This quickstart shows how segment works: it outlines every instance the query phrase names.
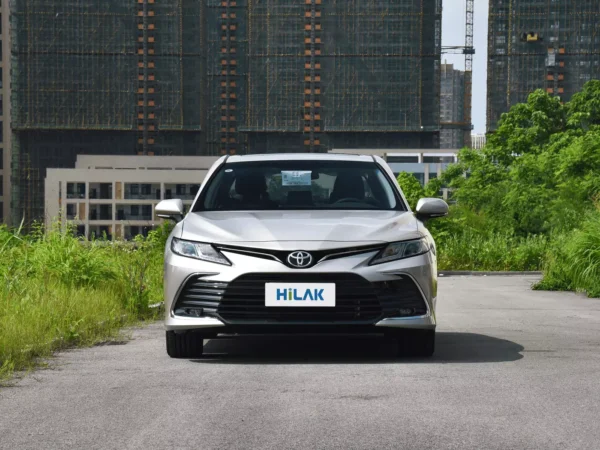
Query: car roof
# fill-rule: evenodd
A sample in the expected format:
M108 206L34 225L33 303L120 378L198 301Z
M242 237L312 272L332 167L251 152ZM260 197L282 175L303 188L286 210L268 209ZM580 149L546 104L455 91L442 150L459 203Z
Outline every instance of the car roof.
M227 163L251 162L270 161L343 161L366 162L374 162L374 158L372 156L364 155L323 153L275 153L271 154L239 155L231 156L227 159Z

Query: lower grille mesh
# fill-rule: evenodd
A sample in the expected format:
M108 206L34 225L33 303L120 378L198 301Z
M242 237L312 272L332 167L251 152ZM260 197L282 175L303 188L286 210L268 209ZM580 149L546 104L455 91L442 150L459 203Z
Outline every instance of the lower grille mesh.
M234 280L227 288L218 309L218 314L227 322L246 321L292 322L370 322L381 316L382 312L379 302L370 283L360 276L353 274L302 274L295 275L287 274L249 274ZM336 306L332 308L314 307L301 307L267 308L265 304L265 283L309 283L311 282L330 283L336 283Z
M371 324L386 317L426 315L427 307L415 283L409 277L400 277L393 281L371 283L360 276L352 273L298 274L282 273L284 274L246 274L228 283L208 281L199 276L190 278L179 295L174 309L175 315L190 316L209 316L218 317L230 324L259 323L338 323ZM265 303L265 283L336 283L336 306L332 308L316 307L294 307L266 308Z

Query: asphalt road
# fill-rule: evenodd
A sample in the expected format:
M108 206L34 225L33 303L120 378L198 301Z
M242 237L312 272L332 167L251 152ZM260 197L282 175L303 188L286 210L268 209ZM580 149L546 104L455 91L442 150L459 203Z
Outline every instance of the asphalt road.
M123 345L109 345L63 353L51 362L51 368L26 377L14 386L0 389L0 449L139 449L160 448L213 449L450 449L592 449L600 447L600 301L572 294L529 291L530 277L459 277L441 279L437 352L431 360L393 359L391 346L381 340L297 340L209 341L204 348L209 355L204 360L170 360L165 353L163 332L160 323L134 332L134 339Z

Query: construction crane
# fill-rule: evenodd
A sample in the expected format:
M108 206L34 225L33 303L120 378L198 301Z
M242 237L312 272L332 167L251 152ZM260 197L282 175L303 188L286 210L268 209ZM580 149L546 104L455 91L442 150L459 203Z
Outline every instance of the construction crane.
M474 42L474 0L466 0L465 42L465 46L452 46L442 47L442 54L465 54L464 89L464 110L462 122L454 123L442 123L442 128L449 129L462 129L464 132L464 142L466 147L471 147L471 132L473 128L472 121L472 75L473 57L475 53Z

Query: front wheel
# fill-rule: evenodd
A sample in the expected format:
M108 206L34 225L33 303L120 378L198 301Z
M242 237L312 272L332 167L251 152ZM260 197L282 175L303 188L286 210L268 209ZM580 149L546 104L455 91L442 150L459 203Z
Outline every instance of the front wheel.
M180 333L179 334L172 331L166 331L166 346L168 355L172 358L194 358L201 357L203 353L203 336L192 332Z
M404 330L403 332L396 336L397 344L397 356L422 357L431 357L435 350L435 330Z

